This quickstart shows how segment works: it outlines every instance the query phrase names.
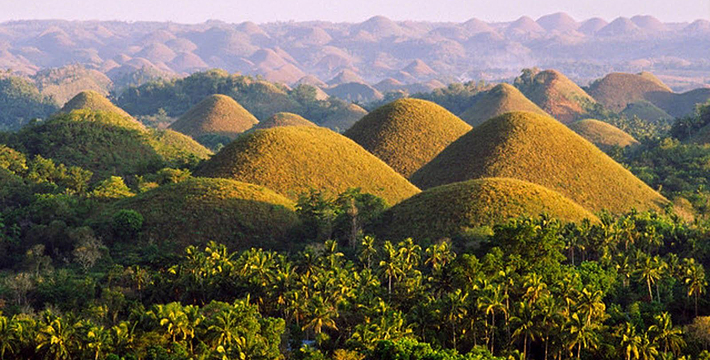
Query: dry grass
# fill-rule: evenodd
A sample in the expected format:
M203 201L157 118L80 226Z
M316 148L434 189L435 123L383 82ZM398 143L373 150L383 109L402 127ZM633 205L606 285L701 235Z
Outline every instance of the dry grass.
M417 170L432 159L451 143L472 129L472 127L442 107L430 101L415 99L400 99L379 108L369 114L355 124L348 130L344 134L381 159L396 171L406 177L410 176Z
M212 240L225 244L231 248L244 249L255 246L259 247L280 248L289 247L284 242L290 231L298 225L293 202L270 190L260 186L224 179L191 178L185 181L160 187L134 197L118 201L106 215L110 216L119 209L132 209L142 214L145 220L141 236L143 240L162 242L170 241L177 249L190 245L200 245Z
M260 122L251 129L266 129L275 127L294 126L318 126L313 123L299 115L293 113L285 112L280 112L261 122Z
M386 211L380 234L389 239L399 239L407 237L415 237L420 240L437 240L444 237L453 237L471 228L502 223L512 218L523 216L537 216L543 213L565 221L576 222L586 218L598 222L596 216L571 200L556 192L536 184L509 178L484 178L445 185L429 189L398 204Z
M76 95L63 106L60 112L64 113L68 113L74 110L83 110L100 111L114 113L130 119L139 124L141 123L132 118L130 114L115 105L103 95L98 92L91 90L86 90Z
M225 95L211 95L193 107L172 124L170 126L171 129L195 138L209 134L224 136L234 139L240 134L256 125L258 121L253 115L233 99Z
M628 104L645 99L649 94L657 92L673 92L657 78L649 73L645 72L640 74L618 73L612 73L593 83L589 87L588 92L593 98L610 110L616 112L620 112L624 110Z
M580 118L596 101L576 84L564 75L554 70L546 70L536 74L532 80L532 84L526 84L520 87L521 92L529 99L554 118L564 123L570 123Z
M467 123L475 127L480 125L490 118L496 117L505 113L516 111L527 111L543 115L547 115L547 113L526 97L516 88L512 85L503 83L496 86L490 90L478 96L475 103L460 116Z
M633 208L640 210L657 209L666 204L667 200L593 145L553 118L525 112L514 112L492 119L455 141L440 154L411 177L412 182L424 189L455 182L487 177L508 177L532 182L556 191L592 211L606 209L615 213L625 212Z
M568 127L587 140L595 145L603 151L607 152L616 147L624 148L630 146L638 144L638 141L630 135L616 127L607 123L592 119L587 119L572 123Z
M391 205L420 192L417 188L383 162L351 140L328 129L317 127L294 126L257 130L241 136L203 164L197 171L198 176L227 178L265 186L295 200L298 196L312 188L336 194L343 192L349 188L358 187L364 192L371 193L383 198Z

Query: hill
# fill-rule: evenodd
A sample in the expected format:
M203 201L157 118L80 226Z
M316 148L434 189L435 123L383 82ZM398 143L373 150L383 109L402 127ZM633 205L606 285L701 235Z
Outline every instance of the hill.
M215 241L237 249L246 249L252 247L261 247L281 249L290 247L286 241L290 231L298 225L293 202L270 190L260 186L224 179L192 178L178 183L165 185L133 197L122 200L112 205L109 216L121 209L130 209L138 212L145 218L140 238L145 241L168 242L178 251L189 245L204 245L210 241Z
M624 148L630 146L638 144L638 141L630 135L616 127L610 124L600 121L592 119L585 119L569 124L569 128L605 152L608 152L616 147Z
M276 127L295 126L318 126L299 115L291 113L286 112L282 112L273 115L268 119L258 123L252 128L253 130L260 129L264 129Z
M673 117L660 108L648 101L644 100L638 100L627 105L627 107L620 113L631 119L635 116L641 119L651 122L657 122L663 120L671 120Z
M400 99L379 108L368 114L346 131L344 135L350 138L374 155L381 159L396 171L404 176L408 177L432 159L448 145L470 130L470 126L444 108L430 101L415 99Z
M337 132L341 132L346 130L368 113L367 111L358 105L354 104L347 104L336 109L329 114L320 124L322 126Z
M418 189L380 160L346 137L324 128L296 126L298 127L281 127L255 131L241 136L225 147L208 161L204 162L196 172L199 176L227 178L268 187L292 199L296 199L311 188L337 194L354 187L360 187L362 191L374 194L383 198L391 205L419 192Z
M112 84L111 80L104 74L95 69L88 69L80 65L72 65L61 68L49 69L39 72L33 77L40 91L43 95L53 97L58 103L63 104L80 92L87 90L93 90L102 94L108 94Z
M40 94L37 88L30 82L24 78L9 76L4 78L0 77L0 110L0 131L13 131L18 129L26 124L31 120L36 118L45 119L55 112L58 108L52 99L46 97Z
M516 88L510 84L502 83L489 90L476 96L474 104L463 113L460 116L463 120L472 126L476 127L491 118L496 117L505 113L515 111L525 111L537 113L543 115L547 115L544 111L526 97Z
M615 112L620 112L624 110L628 104L641 100L645 100L648 95L655 92L661 92L672 93L671 89L650 73L643 72L639 74L619 73L612 73L607 75L603 78L592 83L589 87L588 94L608 109Z
M382 225L378 231L380 237L395 240L411 237L418 239L435 241L447 237L456 237L469 229L481 226L492 226L520 216L537 216L544 213L565 221L578 222L585 218L598 222L596 216L571 200L556 192L539 185L519 180L507 178L482 178L435 187L422 192L392 207L384 213Z
M223 136L233 139L245 131L253 127L258 121L250 112L245 109L231 97L224 95L216 94L207 97L189 110L168 127L169 128L192 137L196 139L204 135L216 135Z
M60 112L64 113L68 113L74 110L84 110L108 112L117 114L127 118L133 119L130 114L115 105L103 95L93 90L86 90L81 92L68 101L61 109Z
M332 87L325 90L328 95L332 96L351 102L365 103L369 102L382 100L385 96L373 87L367 84L355 82L349 82Z
M646 95L647 99L658 107L662 109L673 117L681 117L693 115L698 104L703 104L710 101L710 88L700 88L681 93L655 92Z
M593 145L553 118L525 112L507 113L490 120L458 139L410 178L413 183L424 189L455 182L487 177L510 177L535 183L556 191L592 211L608 210L617 213L635 208L639 210L658 209L668 201Z
M515 84L525 96L554 118L564 123L570 123L582 116L596 101L575 83L561 73L555 70L546 70L535 73L533 72L526 72L521 76L516 79Z
M132 120L111 112L96 112L88 110L75 110L71 112L59 114L44 122L24 128L10 139L10 143L19 150L31 156L38 155L56 160L67 165L79 166L92 171L96 178L104 178L111 175L122 176L148 173L166 166L182 166L207 157L211 152L189 138L177 133L155 131L146 129Z

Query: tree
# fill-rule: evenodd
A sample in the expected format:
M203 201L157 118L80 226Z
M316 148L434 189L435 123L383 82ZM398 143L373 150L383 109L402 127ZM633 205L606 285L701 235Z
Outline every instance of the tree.
M653 301L653 295L651 286L657 282L661 278L661 274L662 268L656 257L652 258L648 256L644 256L639 265L636 272L640 279L646 282L649 295L650 301Z
M704 294L707 286L707 282L705 278L705 273L702 264L697 263L693 258L683 259L683 266L685 270L683 280L686 287L688 297L693 297L694 299L695 316L698 317L698 300L700 295Z
M641 337L637 335L635 326L627 321L623 327L623 329L619 331L618 335L619 339L619 348L623 353L626 360L637 360L639 357L639 350L642 342Z
M652 342L657 345L659 345L664 353L672 351L677 357L685 343L681 329L673 326L671 315L667 312L662 313L662 314L654 316L654 324L649 327L648 332L651 336Z
M512 334L513 339L523 337L523 359L527 359L528 340L534 341L539 335L537 320L534 307L530 303L524 302L519 302L516 315L511 317L510 320L511 324L515 329Z
M482 309L487 316L491 315L491 323L488 332L489 334L488 339L491 353L494 353L496 324L495 317L496 312L501 312L507 315L507 310L504 304L505 299L502 290L502 286L499 284L494 286L490 285L483 289L485 295L480 297L478 300L479 309Z
M56 360L63 360L72 359L77 343L74 325L65 320L50 313L44 313L44 320L40 325L36 341L36 350L44 354L45 358Z
M581 350L587 348L596 348L598 342L597 333L598 327L595 323L586 323L586 316L576 312L572 314L569 322L568 331L570 336L568 345L570 349L577 347L577 359L581 358Z
M591 324L593 319L604 316L606 307L603 301L603 294L601 290L590 291L585 288L579 293L577 300L577 310L583 314L587 325Z

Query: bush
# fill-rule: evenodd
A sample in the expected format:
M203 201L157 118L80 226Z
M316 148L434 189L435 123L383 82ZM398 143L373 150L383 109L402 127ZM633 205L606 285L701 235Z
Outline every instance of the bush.
M115 213L112 219L112 228L116 236L117 236L123 239L127 239L136 236L142 228L144 220L143 216L136 211L123 209Z

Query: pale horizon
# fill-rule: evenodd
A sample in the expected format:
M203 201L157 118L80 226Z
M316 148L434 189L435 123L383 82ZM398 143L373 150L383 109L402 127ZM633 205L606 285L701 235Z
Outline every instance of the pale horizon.
M638 15L651 15L664 22L690 22L700 19L710 19L710 0L684 0L682 4L667 1L651 0L631 0L620 3L616 0L542 0L534 2L523 2L511 0L443 0L437 4L421 0L393 0L389 1L363 0L357 2L335 3L326 0L274 1L265 0L260 2L246 1L210 0L199 3L188 0L118 0L111 1L67 0L59 2L55 0L31 0L27 2L19 2L12 0L0 0L3 10L0 16L0 22L28 20L131 21L166 21L190 24L202 23L209 20L217 20L233 23L248 21L259 23L299 21L361 22L375 16L384 16L396 21L412 20L416 21L461 22L474 18L489 22L507 22L526 16L536 19L542 16L563 11L579 21L597 17L610 21L620 17L630 17Z

